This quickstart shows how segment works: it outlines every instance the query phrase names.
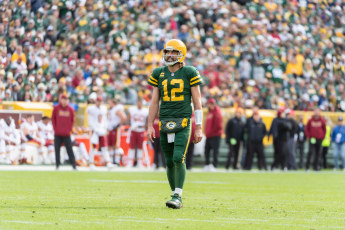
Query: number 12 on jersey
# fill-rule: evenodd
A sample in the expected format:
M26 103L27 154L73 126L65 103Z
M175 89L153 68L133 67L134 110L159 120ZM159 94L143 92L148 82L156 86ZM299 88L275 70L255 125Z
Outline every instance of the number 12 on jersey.
M184 99L184 95L176 96L176 93L182 93L184 89L184 81L181 79L173 79L170 81L170 85L178 85L178 86L171 89L171 98L169 97L168 92L168 79L166 79L162 82L164 93L163 101L183 101Z

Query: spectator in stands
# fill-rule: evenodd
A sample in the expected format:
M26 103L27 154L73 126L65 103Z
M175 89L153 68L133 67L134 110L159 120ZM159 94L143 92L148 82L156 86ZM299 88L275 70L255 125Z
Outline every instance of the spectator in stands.
M309 119L305 129L305 134L308 139L309 144L309 148L308 153L306 165L306 170L309 170L311 159L313 156L313 170L317 171L320 170L319 163L321 151L321 145L326 133L326 123L323 117L321 116L319 108L315 108L317 109L314 109L314 115Z
M80 2L67 1L57 5L54 1L45 3L44 7L27 4L23 7L16 7L13 14L8 13L0 22L0 34L5 35L0 44L0 69L14 73L14 81L18 82L21 91L23 87L16 76L21 73L24 81L34 72L41 68L44 72L41 82L48 88L49 80L59 80L68 76L74 78L74 72L80 69L84 74L86 86L90 86L90 93L104 89L106 98L112 98L112 92L105 89L112 88L127 89L125 104L136 104L136 92L155 65L159 65L159 59L155 61L146 58L151 53L159 53L165 40L180 37L192 51L190 57L186 58L187 65L194 63L205 78L206 86L202 101L206 104L206 98L214 97L222 107L234 105L257 105L261 108L277 109L282 106L302 110L311 110L315 104L324 105L326 111L345 111L345 95L343 91L345 64L341 47L345 40L337 27L343 15L344 4L312 3L305 5L305 1L283 1L275 3L275 8L256 2L248 2L244 7L230 1L205 1L201 3L194 0L187 5L183 2L169 2L159 1L159 4L142 3L143 10L138 14L135 9L138 5L123 1L119 3L107 2L96 7L97 15L88 8L88 3L84 1ZM156 8L165 9L162 15L151 15ZM305 16L297 19L291 16L291 7L296 14ZM57 97L46 97L43 101L58 101ZM326 11L329 20L321 20ZM111 76L106 84L102 76ZM20 56L22 60L20 66L16 64ZM27 71L20 73L25 63ZM53 76L46 82L48 72ZM98 73L88 80L92 72ZM77 97L71 97L71 101L77 101ZM113 12L121 10L119 14L108 13ZM294 44L296 48L290 48L289 44ZM31 101L36 101L38 97L33 97ZM143 66L137 64L143 60ZM241 83L232 84L241 79ZM91 84L97 81L97 87ZM311 11L313 15L304 13ZM336 83L339 87L332 88Z
M333 131L332 132L332 142L336 143L335 144L334 149L334 170L338 170L339 168L338 161L339 155L341 156L342 160L342 165L345 172L345 127L343 123L343 118L344 117L340 116L338 118L338 125L334 127Z
M244 136L244 131L245 125L242 119L243 113L244 115L244 111L241 107L236 109L235 117L231 118L227 123L226 128L225 126L226 142L229 147L229 149L226 166L224 167L228 170L231 164L231 158L233 158L233 162L232 167L234 169L239 169L240 167L240 162L238 162L238 158L241 144L242 144Z
M205 151L205 165L204 170L207 171L214 171L218 164L218 156L220 144L220 140L222 133L223 128L222 127L222 116L221 111L214 98L209 98L207 102L208 112L206 116L205 131L206 140ZM213 154L213 161L211 164L210 159L210 155L212 150Z

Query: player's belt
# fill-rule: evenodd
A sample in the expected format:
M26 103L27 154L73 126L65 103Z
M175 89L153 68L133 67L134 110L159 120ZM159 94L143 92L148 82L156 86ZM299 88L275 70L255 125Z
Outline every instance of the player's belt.
M173 119L163 119L159 121L159 130L163 132L164 133L175 133L180 131L184 129L188 124L188 118L175 118Z
M121 125L115 125L117 126L113 127L112 131L116 131L120 126Z

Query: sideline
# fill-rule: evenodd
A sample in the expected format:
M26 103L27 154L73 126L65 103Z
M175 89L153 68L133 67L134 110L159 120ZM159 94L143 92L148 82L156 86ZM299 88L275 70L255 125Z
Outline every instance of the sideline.
M54 165L14 165L16 166L10 165L0 165L0 172L3 171L52 171L61 172L59 171L67 172L101 172L145 172L149 173L156 172L165 172L165 168L161 168L157 170L153 168L137 168L115 167L109 170L107 167L96 167L96 169L92 171L87 167L77 167L77 171L74 171L70 165L66 165L60 166L59 170L56 170ZM283 171L279 170L271 171L264 171L256 169L252 169L251 171L243 170L226 170L223 168L216 169L216 172L206 172L201 168L193 168L192 170L188 170L188 173L204 173L211 174L215 173L242 174L345 174L345 172L341 170L337 171L329 170L319 171L313 172L315 171L306 171L302 170L294 171Z

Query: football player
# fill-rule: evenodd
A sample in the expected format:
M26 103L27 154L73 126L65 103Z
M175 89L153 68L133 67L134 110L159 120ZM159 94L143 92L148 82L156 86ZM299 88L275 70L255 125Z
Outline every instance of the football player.
M137 106L130 107L129 109L130 131L130 139L129 137L130 143L130 148L128 154L128 158L127 167L132 167L133 165L134 158L135 154L135 150L137 150L137 167L143 167L142 160L143 162L143 146L145 137L146 123L147 118L148 114L148 109L143 107L142 99L139 97L137 102Z
M20 143L20 137L16 129L14 120L11 116L7 116L5 119L1 119L0 122L0 151L2 163L3 162L7 164L17 165L18 164L18 160L13 151L14 146L19 145Z
M202 84L202 79L197 69L191 66L184 66L184 60L188 50L182 41L175 39L171 39L165 45L163 51L163 60L167 66L155 68L148 80L148 84L154 87L152 96L152 100L149 109L147 137L152 143L155 136L155 131L153 127L154 120L159 108L160 130L160 143L165 156L167 168L167 175L172 193L172 199L166 202L166 207L178 209L182 207L182 191L186 174L186 170L185 159L191 135L191 121L192 109L191 102L193 102L195 111L195 125L194 143L200 142L202 138L202 110L200 89L199 85Z
M88 125L92 131L92 135L90 141L92 145L91 147L89 160L90 170L95 170L94 160L94 156L96 152L100 149L104 157L105 163L106 161L106 165L110 170L114 166L111 162L107 146L107 108L101 105L102 101L102 97L97 97L95 105L92 105L87 108L88 120ZM98 144L98 149L95 148Z
M116 99L109 99L109 104L110 108L108 114L108 147L110 155L113 159L115 153L114 163L118 165L120 164L120 159L123 154L123 150L120 146L121 130L121 125L125 122L127 118L124 109L123 105L119 104Z
M48 153L48 155L45 161L55 163L55 159L54 140L54 132L50 117L44 116L41 121L37 122L37 124L40 136L43 141L43 144L46 148L47 146Z
M21 151L22 163L34 164L33 163L33 154L31 153L26 152L26 143L33 143L37 145L39 153L41 159L39 160L44 163L43 155L42 142L43 142L40 137L38 127L35 121L34 122L34 117L32 114L28 114L30 115L27 115L25 120L21 125L21 139L22 137L21 146Z

